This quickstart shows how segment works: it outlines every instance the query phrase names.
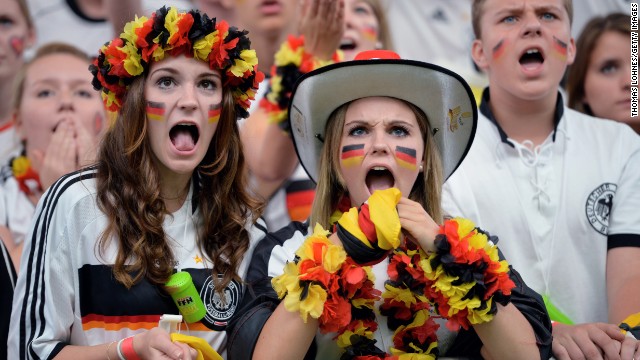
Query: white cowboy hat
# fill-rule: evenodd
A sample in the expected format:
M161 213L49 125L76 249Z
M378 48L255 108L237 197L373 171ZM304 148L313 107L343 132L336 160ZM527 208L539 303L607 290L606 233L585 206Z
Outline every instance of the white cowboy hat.
M325 136L325 126L332 112L343 104L361 98L377 96L397 98L413 104L424 111L429 120L429 128L433 134L442 159L445 180L451 175L463 160L470 148L475 134L477 122L477 107L470 87L459 75L445 68L424 62L401 59L396 53L386 50L373 50L360 53L353 61L341 62L323 67L303 75L294 86L289 107L289 118L293 140L300 162L312 180L318 182L319 161Z

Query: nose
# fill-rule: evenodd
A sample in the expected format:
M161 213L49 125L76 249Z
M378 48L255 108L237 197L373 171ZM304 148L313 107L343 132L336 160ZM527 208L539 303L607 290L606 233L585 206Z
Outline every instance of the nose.
M541 36L541 26L540 19L534 14L529 14L524 16L523 21L522 37Z
M198 108L198 104L197 99L195 93L195 85L193 86L185 86L183 91L180 95L177 104L180 109L188 111L192 111Z
M374 133L372 146L370 150L371 154L382 155L386 155L391 153L388 143L385 140L385 135L383 131L379 131Z
M60 91L60 96L59 111L70 111L74 110L74 107L72 97L72 93L71 95L69 91Z

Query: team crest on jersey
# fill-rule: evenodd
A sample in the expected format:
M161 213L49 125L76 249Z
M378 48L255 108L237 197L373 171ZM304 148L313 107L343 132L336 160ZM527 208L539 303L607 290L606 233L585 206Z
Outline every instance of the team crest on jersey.
M589 222L596 231L606 236L608 233L609 221L609 217L612 209L615 193L617 189L617 185L612 183L603 183L590 193L587 199L586 206L586 215Z
M205 282L200 295L207 310L207 313L201 322L211 329L221 331L225 329L230 319L238 307L241 295L241 286L237 281L233 280L228 284L224 291L222 296L215 291L215 286L210 275Z

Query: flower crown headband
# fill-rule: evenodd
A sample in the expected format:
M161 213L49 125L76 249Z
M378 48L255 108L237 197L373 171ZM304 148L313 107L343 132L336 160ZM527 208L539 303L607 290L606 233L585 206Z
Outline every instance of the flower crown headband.
M257 69L258 60L255 51L250 49L250 41L246 33L228 25L224 20L217 23L215 18L211 19L197 10L179 13L176 9L163 7L152 13L151 18L140 17L126 24L120 37L108 42L100 49L98 58L90 65L90 70L94 76L92 83L95 89L100 91L107 110L117 112L121 107L124 96L133 81L147 71L151 62L162 60L166 55L175 56L182 54L207 62L211 68L220 70L223 77L223 86L230 86L238 117L247 118L251 99L253 100L259 84L264 78L264 74Z

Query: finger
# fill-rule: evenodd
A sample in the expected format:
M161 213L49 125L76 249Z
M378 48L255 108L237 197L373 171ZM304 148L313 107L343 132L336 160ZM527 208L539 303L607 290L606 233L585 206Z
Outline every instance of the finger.
M621 332L619 327L613 324L601 323L597 323L596 326L606 333L611 339L613 339L617 340L621 342L625 340L625 336L626 335Z
M309 14L308 12L309 17L317 17L319 12L320 2L321 0L307 0L310 2L309 9Z
M568 352L564 346L558 340L554 339L552 343L552 351L553 355L556 359L557 360L569 360L571 359Z
M620 357L623 360L630 360L634 358L637 347L638 340L635 339L631 337L626 337L625 335L625 339L621 342Z
M320 3L318 7L318 14L320 19L330 19L332 16L333 11L335 10L336 2L335 0L318 0Z
M179 348L183 355L181 359L184 360L196 359L197 355L197 351L186 344L176 341L173 343Z
M580 358L593 359L603 359L603 355L604 347L608 347L607 341L612 341L603 331L593 331L593 328L589 328L586 334L582 333L575 337L574 339L578 349L571 349L569 352L574 360L575 358L572 351L580 355Z

